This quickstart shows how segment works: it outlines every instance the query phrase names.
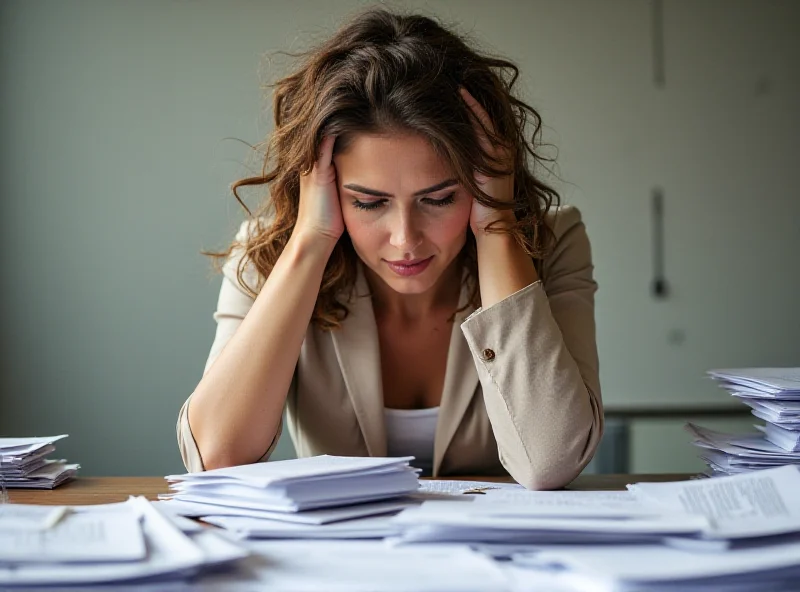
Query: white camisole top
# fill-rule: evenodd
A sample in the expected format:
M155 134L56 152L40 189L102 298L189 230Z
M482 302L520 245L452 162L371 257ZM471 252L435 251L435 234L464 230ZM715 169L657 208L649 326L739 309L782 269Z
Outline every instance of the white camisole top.
M422 476L429 476L432 471L435 433L439 412L439 407L409 410L385 408L385 419L387 438L387 454L391 457L414 456L416 460L411 462L412 466L422 469Z

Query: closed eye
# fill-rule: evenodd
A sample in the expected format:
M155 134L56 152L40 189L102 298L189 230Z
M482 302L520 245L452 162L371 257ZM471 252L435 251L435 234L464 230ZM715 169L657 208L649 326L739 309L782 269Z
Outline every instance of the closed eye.
M364 202L357 199L353 199L352 205L359 209L367 211L375 210L381 207L386 203L386 199L375 200L375 201Z
M371 201L363 201L353 198L352 205L358 209L366 211L373 211L379 209L387 203L388 199L379 199ZM442 207L453 204L455 200L455 192L452 192L442 198L437 199L429 198L423 198L421 201L427 205L434 207Z
M437 199L426 198L422 200L427 204L436 207L441 207L449 205L454 203L455 192L452 192L442 198Z

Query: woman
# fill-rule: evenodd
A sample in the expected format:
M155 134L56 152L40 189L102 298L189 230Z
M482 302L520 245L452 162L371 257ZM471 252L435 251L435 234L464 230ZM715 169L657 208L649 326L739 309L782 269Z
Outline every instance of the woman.
M415 456L417 465L432 476L508 474L530 489L560 488L572 480L590 460L602 433L603 422L594 327L594 284L589 243L578 211L558 206L558 193L533 176L540 123L537 113L510 93L518 71L510 62L481 55L430 18L369 10L350 22L322 46L306 54L298 69L275 85L274 126L263 175L238 181L233 188L268 184L271 196L256 215L243 225L226 257L223 282L216 314L217 332L202 380L179 412L178 437L184 464L193 471L267 460L281 433L283 410L298 455ZM531 143L524 136L528 117L536 124Z

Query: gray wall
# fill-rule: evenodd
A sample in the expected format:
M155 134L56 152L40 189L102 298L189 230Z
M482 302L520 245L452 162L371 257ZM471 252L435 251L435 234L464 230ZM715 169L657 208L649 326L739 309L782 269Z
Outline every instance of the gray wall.
M0 255L3 330L0 342L0 433L8 436L70 433L60 450L88 475L160 475L182 470L173 433L177 409L197 383L213 336L212 314L220 281L198 251L225 246L243 216L227 187L254 165L237 139L256 144L271 128L260 84L276 72L263 68L262 54L279 49L298 49L321 37L362 1L184 1L159 2L6 0L0 4ZM559 148L559 186L566 200L583 208L594 249L600 289L597 312L604 395L607 406L708 403L726 405L729 400L702 377L708 367L745 365L800 365L800 265L800 204L794 178L800 129L799 4L792 0L664 0L666 87L653 85L650 4L643 0L438 1L394 3L439 15L521 64L524 95L543 113L547 138ZM640 422L633 431L634 471L691 470L699 467L678 422ZM663 303L650 298L650 190L657 184L666 194L667 273L674 295ZM292 454L285 441L280 454Z

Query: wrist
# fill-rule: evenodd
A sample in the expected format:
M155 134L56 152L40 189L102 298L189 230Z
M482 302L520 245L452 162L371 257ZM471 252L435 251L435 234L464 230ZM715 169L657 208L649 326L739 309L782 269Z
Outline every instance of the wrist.
M492 210L491 215L487 216L483 219L475 221L471 226L472 231L476 238L476 240L480 240L488 236L500 236L504 235L509 236L507 231L515 225L516 219L512 210Z
M296 229L294 230L286 246L285 250L300 259L311 257L314 258L323 258L326 263L339 239L316 232Z

